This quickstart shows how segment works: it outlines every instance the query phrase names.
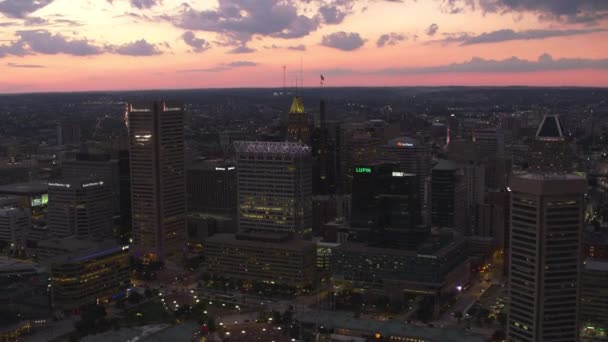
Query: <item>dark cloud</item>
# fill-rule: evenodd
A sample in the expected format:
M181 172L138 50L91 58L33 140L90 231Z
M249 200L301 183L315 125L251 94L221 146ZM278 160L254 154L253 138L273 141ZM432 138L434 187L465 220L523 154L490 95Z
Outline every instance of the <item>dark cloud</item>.
M344 20L346 16L352 13L354 2L353 0L336 0L330 3L322 4L319 8L319 13L324 23L329 24L339 24Z
M51 23L56 26L71 26L69 27L83 26L82 22L66 19L56 19Z
M15 34L20 38L12 44L19 47L27 54L39 53L40 54L60 54L60 53L77 56L82 56L97 55L105 52L101 47L97 46L92 42L86 39L73 39L58 33L53 34L45 30L27 30L25 31L19 31ZM27 45L27 50L24 49Z
M45 30L25 30L16 32L18 39L5 45L0 45L0 57L4 57L8 55L21 56L40 54L49 55L60 54L64 54L76 56L89 56L110 53L133 56L146 56L157 55L163 53L154 45L149 43L143 39L122 45L117 46L111 45L101 46L92 41L85 39L67 37L59 33L55 34Z
M207 50L211 47L209 43L205 39L199 38L197 38L195 34L191 31L187 31L181 36L185 43L191 47L192 47L194 52L203 52Z
M291 46L281 46L274 44L273 44L269 46L264 46L265 49L284 49L296 51L306 51L306 46L303 44Z
M436 34L439 28L439 27L436 23L432 23L426 30L426 34L429 36L432 36Z
M228 51L228 53L233 54L243 54L252 53L256 51L256 49L251 48L245 45L241 45L243 46L239 46Z
M46 67L42 65L32 64L28 64L10 63L5 64L9 67L14 68L44 68Z
M478 35L465 34L450 35L443 39L435 41L441 43L459 43L462 45L468 45L492 43L517 40L537 40L550 38L589 34L599 32L606 32L608 29L580 29L558 30L528 30L516 32L510 29L504 29L495 31L482 33Z
M407 40L406 36L402 34L391 32L393 33L384 34L379 37L376 43L377 47L381 47L395 45L399 42Z
M352 51L357 49L361 47L365 44L365 40L357 33L349 33L341 31L342 32L337 32L327 35L323 36L321 44L325 46L334 48L345 51Z
M246 67L251 67L259 65L258 63L250 61L236 61L232 62L221 64L214 67L197 69L186 69L176 71L179 73L214 72L218 72L225 71L237 68Z
M130 0L131 5L136 8L141 9L148 9L161 4L161 0Z
M547 54L543 54L536 60L527 60L514 57L501 60L494 60L475 57L468 61L460 63L455 63L446 65L417 68L394 68L381 70L374 73L389 74L421 74L444 73L513 73L568 70L593 69L608 69L608 59L599 59L569 58L553 59L551 55Z
M38 17L30 17L25 19L24 24L26 26L40 26L49 24L49 21L45 19Z
M468 7L475 8L475 0L438 0L441 2L440 6L440 10L445 13L454 14L462 13ZM479 0L482 1L495 1L493 0Z
M108 47L108 51L118 54L122 55L133 56L151 56L158 55L162 54L162 51L158 49L156 45L149 43L144 39L139 40L135 41L118 46L114 46Z
M250 61L234 61L236 62L231 62L227 64L225 64L229 67L242 67L253 66L257 66L258 64L258 63Z
M319 27L321 21L316 17L309 17L298 13L297 0L222 0L217 9L199 11L184 3L180 13L172 20L176 26L189 30L199 30L220 33L232 46L243 45L250 40L254 34L279 38L297 38L305 36Z
M299 44L301 45L289 46L287 48L288 50L301 51L306 51L306 46L303 44Z
M54 1L52 0L0 0L0 13L1 13L8 17L19 18L24 18L28 15L48 5Z
M442 8L451 13L457 13L461 12L466 8L474 9L478 8L487 13L529 12L537 14L541 20L554 20L575 23L596 24L600 21L608 18L608 1L604 0L478 0L477 2L472 0L442 0Z

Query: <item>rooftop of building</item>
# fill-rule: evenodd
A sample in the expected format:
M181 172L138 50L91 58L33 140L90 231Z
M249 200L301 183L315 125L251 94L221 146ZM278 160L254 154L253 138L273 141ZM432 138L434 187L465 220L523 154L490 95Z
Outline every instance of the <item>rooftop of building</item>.
M237 153L247 153L270 154L309 154L312 149L308 146L303 144L292 142L277 142L255 141L236 141L234 143L235 149Z
M63 251L64 253L47 261L50 262L56 263L63 262L80 262L89 259L115 253L124 250L128 249L128 246L118 246L115 241L111 239L101 240L78 239L74 237L68 237L66 238L58 238L39 241L37 248L40 249L51 249Z
M305 109L302 100L299 96L295 96L292 102L292 104L289 112L290 114L301 113L305 113Z
M296 239L287 239L274 242L270 242L272 238L272 235L256 234L243 234L239 233L238 236L234 234L217 234L210 237L206 240L206 244L215 245L220 243L225 244L256 248L261 250L268 249L281 249L293 251L304 251L314 246L314 242ZM255 238L257 235L258 239Z
M434 164L433 170L446 171L450 171L457 170L458 168L458 164L450 160L444 159L439 159L435 165Z
M18 183L8 184L0 186L0 194L26 195L41 194L48 193L48 183L43 181L31 181L33 182Z
M73 188L80 187L84 188L95 187L104 185L104 181L99 179L92 178L86 177L88 178L66 178L56 179L48 182L48 188Z
M563 127L558 115L545 115L538 129L536 134L536 138L540 140L563 140L564 138Z
M601 229L603 230L585 231L584 236L586 245L587 244L597 246L601 245L608 246L608 229Z
M608 261L594 260L587 260L584 266L585 270L595 271L608 272Z
M366 320L353 317L352 312L320 312L316 311L304 312L305 311L295 314L298 320L305 323L318 323L329 329L347 329L355 331L361 331L373 334L378 333L384 336L406 337L417 338L433 341L452 342L476 342L487 341L487 337L466 332L461 329L443 328L433 328L408 324L395 320L382 321Z
M574 174L560 173L537 173L524 172L520 173L514 173L514 177L532 180L547 181L553 181L574 180L585 180L585 178L579 175Z
M404 136L402 136L389 140L387 144L387 147L398 147L400 148L415 147L419 145L419 141L417 139L410 137Z
M189 169L206 170L215 170L219 171L234 170L236 164L232 160L220 159L210 159L198 161L194 163L188 167Z
M22 260L11 258L4 256L0 256L0 273L7 272L27 272L36 271L41 269L40 265L31 261L27 260Z
M426 240L419 244L416 249L399 249L375 247L367 245L366 243L352 242L344 243L337 247L339 250L347 252L362 253L378 255L386 255L398 257L411 257L434 258L439 258L449 253L455 248L465 241L461 234L457 233L450 229L441 229Z

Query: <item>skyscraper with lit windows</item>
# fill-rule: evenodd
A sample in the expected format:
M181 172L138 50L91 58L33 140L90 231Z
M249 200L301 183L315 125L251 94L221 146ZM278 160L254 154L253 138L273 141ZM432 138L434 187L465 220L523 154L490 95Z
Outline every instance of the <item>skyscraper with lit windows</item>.
M579 283L581 263L581 238L584 219L583 214L585 193L587 188L586 180L575 175L543 174L520 174L512 178L511 222L509 276L509 291L510 305L507 322L508 341L534 341L557 342L576 341L578 337L577 321L579 312Z
M184 152L184 112L182 104L162 101L153 103L130 104L127 111L129 131L132 209L133 243L134 255L145 262L163 262L165 258L182 252L186 242L186 206Z
M271 232L286 233L304 237L309 236L312 231L312 164L310 147L299 143L281 142L235 142L235 148L237 156L238 190L239 212L238 216L239 232Z

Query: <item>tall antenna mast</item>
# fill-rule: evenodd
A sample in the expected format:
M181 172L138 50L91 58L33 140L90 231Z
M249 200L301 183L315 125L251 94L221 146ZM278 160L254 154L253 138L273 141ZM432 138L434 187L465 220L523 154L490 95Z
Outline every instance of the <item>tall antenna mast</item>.
M301 55L300 76L300 85L302 89L303 87L303 58Z
M283 91L286 95L286 65L284 65L282 66L283 70Z

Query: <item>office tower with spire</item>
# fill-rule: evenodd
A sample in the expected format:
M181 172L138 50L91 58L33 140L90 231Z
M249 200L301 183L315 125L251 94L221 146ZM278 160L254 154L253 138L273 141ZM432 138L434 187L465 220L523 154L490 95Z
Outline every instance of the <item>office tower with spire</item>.
M562 123L558 115L545 115L536 133L535 139L530 144L530 155L528 169L532 172L561 172L574 171L574 166L576 163L576 157L572 148L569 142L566 138Z
M533 342L533 341L556 342L577 341L578 335L579 295L579 283L581 263L581 239L584 220L584 199L587 188L586 180L578 176L566 174L536 174L528 173L513 176L511 183L512 195L511 206L509 290L510 305L507 322L507 340L512 341Z
M61 238L75 235L77 238L98 239L112 237L112 196L110 184L101 179L95 178L91 179L61 179L49 182L48 222L49 230L53 236Z
M163 262L169 257L181 254L186 244L186 209L184 147L184 107L180 103L160 101L151 103L129 104L127 110L129 130L132 209L133 248L135 257L145 262Z
M287 142L294 142L309 145L311 144L311 121L309 116L306 112L302 100L298 95L293 100L288 116L287 125Z

